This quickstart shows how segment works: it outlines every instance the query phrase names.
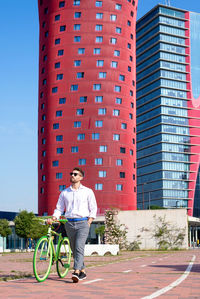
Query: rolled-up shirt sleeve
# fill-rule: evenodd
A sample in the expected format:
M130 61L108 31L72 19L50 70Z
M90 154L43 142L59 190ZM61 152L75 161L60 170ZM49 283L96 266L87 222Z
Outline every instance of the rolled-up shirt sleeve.
M90 188L90 191L88 195L88 205L89 213L89 217L94 218L96 218L97 210L97 205L95 196L93 191Z
M58 220L59 218L63 213L65 210L65 203L63 193L62 191L61 193L58 200L56 207L56 209L54 211L53 216L57 218Z

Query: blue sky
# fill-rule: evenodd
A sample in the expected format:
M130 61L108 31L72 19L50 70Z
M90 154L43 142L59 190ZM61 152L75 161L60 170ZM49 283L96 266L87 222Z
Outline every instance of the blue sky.
M1 84L0 105L0 175L0 211L17 211L25 209L29 211L37 212L37 111L38 107L37 103L38 83L38 49L39 29L37 5L37 0L12 0L8 1L1 1L1 16L0 20L1 36L1 44L0 51L1 63L0 80ZM171 0L171 6L192 11L200 12L200 1ZM165 0L160 1L152 0L139 0L138 9L138 16L139 18L158 3L165 4Z

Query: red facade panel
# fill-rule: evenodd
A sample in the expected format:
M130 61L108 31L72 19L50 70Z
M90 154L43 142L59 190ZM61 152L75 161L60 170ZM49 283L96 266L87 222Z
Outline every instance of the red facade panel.
M110 0L94 1L89 0L79 1L39 0L40 38L39 77L38 145L38 184L39 214L52 214L61 189L69 184L69 173L75 165L82 167L86 175L83 183L94 190L97 199L99 215L104 213L105 209L116 207L123 210L129 210L136 209L136 145L135 82L135 29L137 1L114 1Z

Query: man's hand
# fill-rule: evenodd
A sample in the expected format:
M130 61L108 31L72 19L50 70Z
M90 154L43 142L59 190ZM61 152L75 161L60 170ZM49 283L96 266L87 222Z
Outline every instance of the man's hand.
M54 215L52 218L48 218L47 220L47 224L51 225L54 221L58 220L57 219Z
M93 220L94 219L90 217L90 219L89 217L87 221L89 226L90 226Z

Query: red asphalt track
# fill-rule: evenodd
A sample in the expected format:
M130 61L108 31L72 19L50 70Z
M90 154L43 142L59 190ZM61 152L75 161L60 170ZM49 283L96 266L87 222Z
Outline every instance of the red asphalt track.
M137 257L126 261L108 264L101 266L96 266L87 270L87 279L76 284L71 282L71 272L65 279L61 279L56 275L50 275L48 279L42 283L36 282L35 278L30 278L4 282L0 282L0 294L1 298L64 298L80 298L78 299L115 298L121 299L128 298L143 298L147 299L158 298L175 298L181 299L200 298L200 249L195 250L181 251L170 253L151 255L142 257Z

